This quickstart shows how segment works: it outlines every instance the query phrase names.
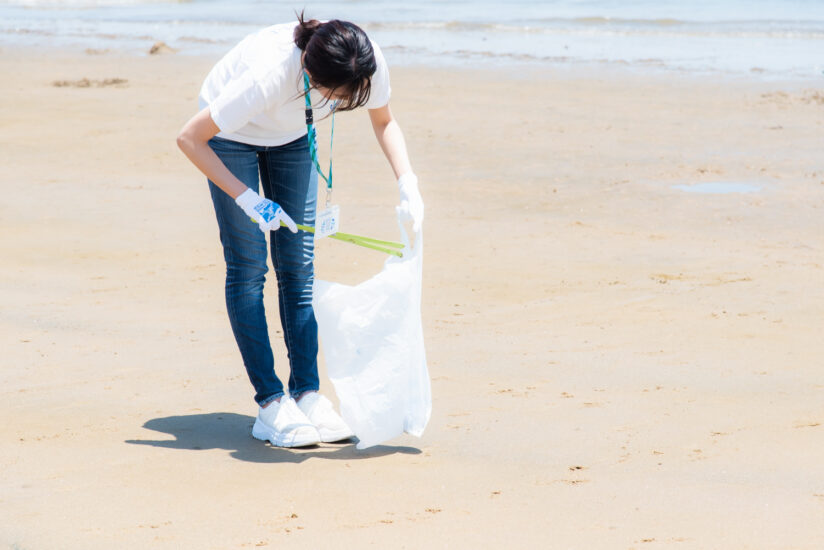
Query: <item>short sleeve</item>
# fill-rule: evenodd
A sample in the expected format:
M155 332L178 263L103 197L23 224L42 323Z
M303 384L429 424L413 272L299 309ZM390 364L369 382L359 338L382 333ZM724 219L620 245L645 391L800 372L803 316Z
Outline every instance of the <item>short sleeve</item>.
M251 119L265 110L266 104L264 92L248 71L233 79L224 87L216 98L209 104L211 117L221 131L228 134L233 133L245 126Z
M388 104L390 99L391 91L388 66L380 49L373 41L372 43L377 67L375 72L372 77L371 84L370 98L364 106L368 109L374 109L382 107Z

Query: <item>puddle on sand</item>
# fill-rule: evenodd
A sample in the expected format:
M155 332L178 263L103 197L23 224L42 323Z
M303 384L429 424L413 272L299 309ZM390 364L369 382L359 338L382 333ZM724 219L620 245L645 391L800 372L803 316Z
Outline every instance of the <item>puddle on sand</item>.
M760 191L762 186L753 183L737 182L705 182L690 185L682 184L671 186L675 189L678 189L686 192L710 194L745 193L750 193Z

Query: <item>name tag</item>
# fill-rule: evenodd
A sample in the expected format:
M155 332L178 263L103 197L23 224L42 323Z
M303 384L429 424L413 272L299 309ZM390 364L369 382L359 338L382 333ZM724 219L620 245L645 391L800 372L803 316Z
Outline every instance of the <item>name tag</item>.
M315 240L337 233L339 229L340 209L338 205L333 205L321 211L317 215L315 227Z

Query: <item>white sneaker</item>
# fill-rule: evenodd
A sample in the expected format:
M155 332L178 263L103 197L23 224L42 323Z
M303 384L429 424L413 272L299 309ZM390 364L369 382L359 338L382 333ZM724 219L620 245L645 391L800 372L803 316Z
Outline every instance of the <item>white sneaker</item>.
M298 406L317 429L320 434L320 438L322 442L330 443L348 439L354 436L353 432L344 421L334 410L332 403L325 397L314 391L304 395L298 402Z
M260 440L268 440L272 445L280 447L298 447L314 445L321 441L320 435L312 423L298 407L292 398L284 395L279 402L274 401L265 408L260 408L252 432L253 437Z

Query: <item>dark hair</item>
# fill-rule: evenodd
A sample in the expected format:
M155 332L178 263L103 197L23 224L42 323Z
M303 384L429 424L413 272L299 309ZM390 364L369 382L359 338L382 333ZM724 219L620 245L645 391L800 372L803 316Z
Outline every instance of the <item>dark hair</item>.
M309 74L312 87L323 87L346 97L337 104L336 111L347 111L365 105L371 94L371 78L377 69L377 65L371 43L364 31L356 25L347 21L333 20L323 23L313 19L305 22L303 11L298 16L298 23L294 32L294 41L298 48L303 51L303 65Z

